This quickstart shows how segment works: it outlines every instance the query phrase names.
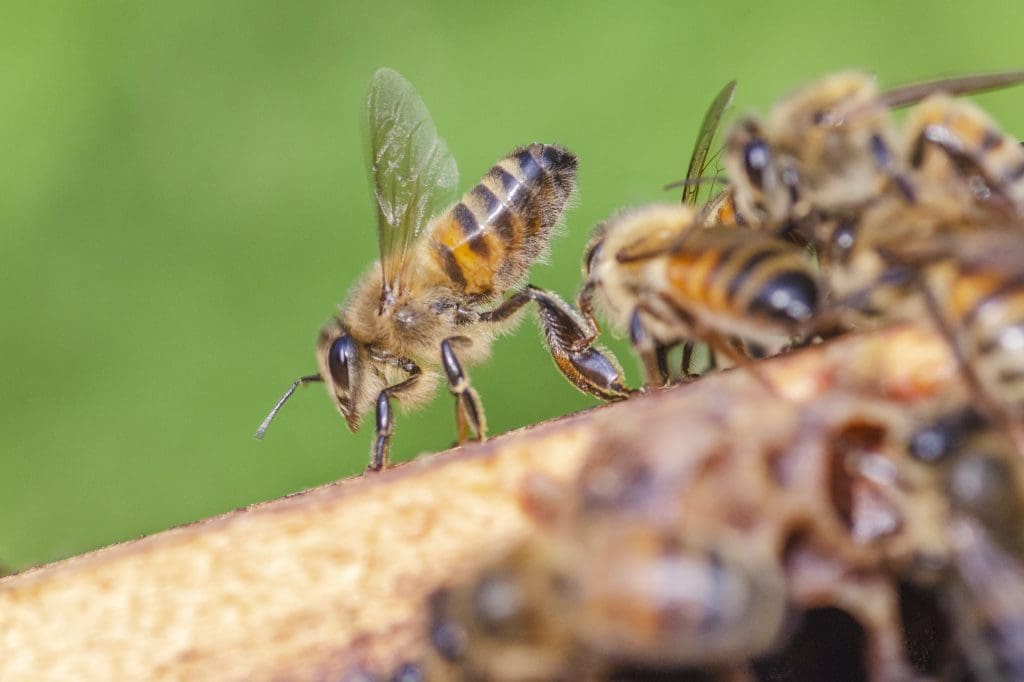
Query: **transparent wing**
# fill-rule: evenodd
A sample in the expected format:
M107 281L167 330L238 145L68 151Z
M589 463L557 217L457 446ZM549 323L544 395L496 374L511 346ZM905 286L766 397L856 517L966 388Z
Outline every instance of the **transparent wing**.
M720 168L716 170L710 178L705 175L710 165L718 155L720 148L713 156L711 153L721 119L725 111L731 103L737 84L735 80L726 84L714 99L706 112L697 136L684 183L682 199L683 204L697 205L703 187L715 185Z
M883 105L890 108L897 108L913 104L936 92L942 92L955 96L982 92L1007 87L1024 81L1024 70L997 73L955 77L897 87L882 93L880 100Z
M383 289L385 293L397 290L408 263L409 247L432 217L451 200L458 182L458 173L456 163L445 142L439 136L427 108L411 84L399 74L391 69L381 68L371 78L367 102L370 173L378 211L378 232L383 272Z
M916 267L926 267L937 262L953 259L963 268L970 271L985 271L1005 277L1017 278L1024 277L1024 244L1017 238L1024 227L1017 226L1013 228L965 230L957 234L937 235L923 235L915 239L903 239L897 244L887 244L878 248L880 255L891 263Z

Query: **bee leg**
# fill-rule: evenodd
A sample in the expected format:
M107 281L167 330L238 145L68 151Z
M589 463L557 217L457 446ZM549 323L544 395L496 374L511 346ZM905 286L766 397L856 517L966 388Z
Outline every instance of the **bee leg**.
M897 166L891 151L880 135L874 134L870 140L870 149L875 162L878 168L885 173L896 186L908 203L916 203L916 193L910 181Z
M580 390L603 400L619 400L628 397L630 393L623 384L621 367L609 351L593 343L597 334L595 327L582 315L554 294L529 285L525 292L537 305L548 348L558 368L568 380Z
M706 329L696 328L694 332L696 337L708 344L710 351L715 354L720 354L731 362L738 368L748 372L772 394L778 397L782 397L782 393L768 377L761 370L751 358L744 354L741 349L737 348L733 341L714 332Z
M629 331L630 341L641 360L644 367L645 381L649 387L661 387L670 384L670 376L667 364L667 348L653 340L644 328L641 316L642 309L638 306L633 312L630 319Z
M585 341L585 345L591 345L600 333L600 327L593 310L593 295L595 287L594 281L588 279L577 296L577 306L590 329L590 337Z
M399 383L383 389L378 396L376 408L376 435L371 453L371 458L368 471L379 471L386 466L390 449L390 442L393 430L392 412L390 402L392 396L414 385L419 380L421 369L412 363L410 371L412 376Z
M508 298L500 305L493 310L480 313L478 320L482 322L501 322L505 320L529 302L531 299L528 293L521 291Z
M486 428L484 415L478 394L470 385L467 377L453 349L453 345L469 343L470 339L464 336L453 336L443 340L441 344L441 354L442 364L449 384L449 388L456 401L456 420L459 442L462 443L468 440L471 432L475 435L475 440L484 440Z
M693 355L695 348L695 344L691 341L687 340L682 344L681 375L684 380L689 380L697 376L690 370L693 362Z
M911 148L910 163L916 169L925 161L925 146L931 144L948 157L949 161L959 174L965 177L981 178L984 186L998 202L1012 207L1014 203L1005 182L1001 182L992 176L978 161L976 156L968 152L963 140L954 134L946 125L930 125L924 127L915 139ZM1000 135L996 134L994 139L998 139Z
M927 284L922 282L920 288L926 309L937 330L950 349L960 374L966 383L970 392L978 402L979 407L988 418L1004 427L1020 448L1024 444L1024 428L1000 403L985 387L983 382L972 365L954 330L949 324L942 312L942 307Z

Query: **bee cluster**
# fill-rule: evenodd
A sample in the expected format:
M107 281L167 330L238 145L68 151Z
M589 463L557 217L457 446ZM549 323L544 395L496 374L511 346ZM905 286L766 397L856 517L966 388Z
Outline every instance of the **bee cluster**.
M432 652L422 664L405 666L396 679L481 680L756 679L1024 679L1024 149L978 106L957 96L1024 81L1024 72L951 79L880 91L872 78L856 71L832 75L782 99L765 119L745 118L728 127L722 148L725 182L713 171L716 131L736 86L730 82L712 102L699 132L680 203L643 206L614 215L597 227L583 257L583 282L574 307L550 292L518 284L542 252L575 187L577 159L561 146L536 144L514 150L447 211L436 216L436 188L454 187L455 167L415 91L395 72L381 70L370 85L370 153L381 237L382 256L318 341L319 373L297 380L263 425L301 382L321 381L353 430L365 412L377 411L371 469L384 466L392 433L391 400L420 403L445 379L453 396L460 441L486 436L482 406L462 365L484 359L495 332L509 330L523 307L535 302L547 344L559 370L577 387L604 400L650 400L634 395L692 379L694 344L706 344L712 367L727 364L756 379L754 388L724 384L714 397L667 410L653 405L634 421L595 424L595 443L570 486L536 480L522 495L537 530L528 540L434 593L427 608ZM944 340L964 381L958 390L895 395L877 383L832 376L828 390L802 401L763 369L757 360L840 334L899 322L928 327ZM600 318L629 338L645 372L645 388L631 392L614 357L598 344ZM859 377L873 374L863 359L849 358ZM899 125L892 109L912 107ZM725 185L710 197L702 188Z

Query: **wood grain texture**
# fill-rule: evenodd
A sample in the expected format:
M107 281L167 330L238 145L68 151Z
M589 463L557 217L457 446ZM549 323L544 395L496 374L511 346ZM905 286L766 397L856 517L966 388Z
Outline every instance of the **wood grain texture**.
M419 655L425 645L422 606L425 596L441 583L492 554L502 552L530 532L531 523L519 504L524 478L537 472L562 482L572 476L592 441L591 420L626 420L658 401L660 408L677 400L680 408L729 384L759 385L749 372L729 371L683 386L510 433L487 442L426 457L379 474L349 479L0 579L0 680L341 680L358 665L381 671ZM765 391L765 400L807 400L836 385L894 396L942 393L957 383L953 364L941 342L924 330L896 329L832 342L757 364L761 378L776 386L779 396Z

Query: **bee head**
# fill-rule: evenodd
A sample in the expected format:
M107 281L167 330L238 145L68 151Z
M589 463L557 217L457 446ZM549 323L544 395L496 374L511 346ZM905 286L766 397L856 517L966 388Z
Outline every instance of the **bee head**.
M362 344L356 339L340 324L333 324L325 328L320 337L317 348L317 357L322 377L329 394L344 417L349 428L354 432L359 428L361 413L357 408L365 350Z
M731 129L726 144L725 164L729 178L733 183L737 212L757 224L768 223L781 220L787 217L793 199L791 195L795 188L788 186L795 182L795 174L779 157L777 148L770 142L766 132L758 121L752 118L741 122Z

